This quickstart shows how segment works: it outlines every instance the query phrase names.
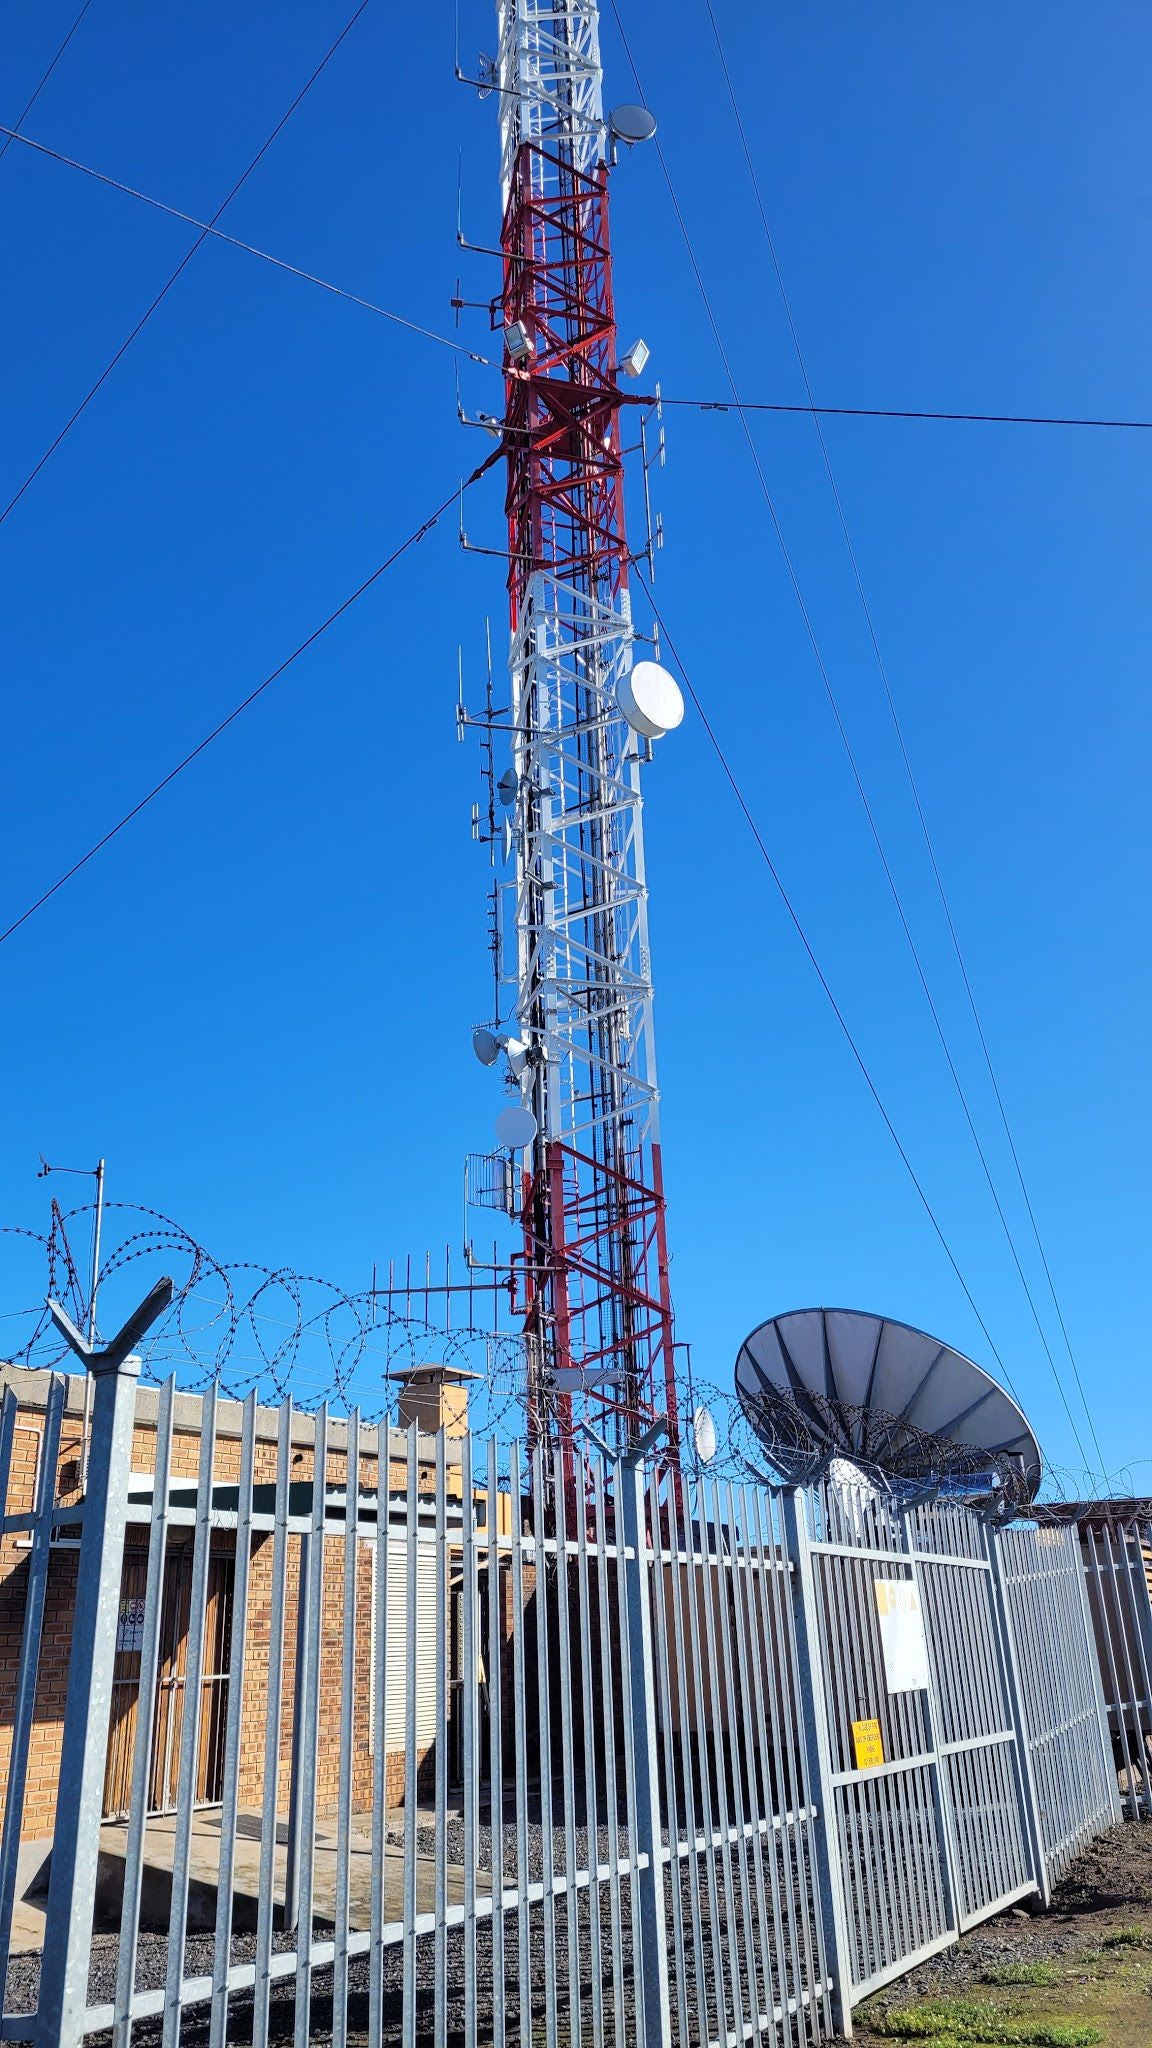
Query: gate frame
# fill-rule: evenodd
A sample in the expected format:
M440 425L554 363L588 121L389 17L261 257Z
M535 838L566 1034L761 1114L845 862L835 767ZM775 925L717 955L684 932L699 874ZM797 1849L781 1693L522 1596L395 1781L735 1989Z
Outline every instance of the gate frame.
M922 1567L935 1564L981 1575L987 1589L991 1623L990 1666L998 1681L1003 1722L999 1742L1011 1751L1010 1767L1026 1880L970 1915L962 1912L954 1797L947 1760L967 1745L943 1740L931 1635L927 1634L928 1685L921 1689L925 1747L917 1762L927 1769L944 1931L855 1983L846 1902L841 1905L841 1946L833 1949L840 1967L841 2010L851 2008L925 1959L953 1945L969 1929L1021 1899L1045 1890L1038 1806L1028 1759L1028 1735L1009 1676L1011 1618L996 1569L997 1533L990 1523L959 1503L943 1503L979 1526L978 1551L974 1556L930 1547L913 1525L912 1514L932 1501L897 1502L878 1495L888 1534L878 1526L873 1541L814 1535L809 1520L818 1501L828 1515L828 1481L787 1491L800 1583L799 1615L803 1620L811 1662L813 1743L825 1753L819 1776L823 1813L821 1831L830 1859L828 1900L841 1893L841 1845L836 1821L835 1788L846 1782L867 1782L867 1770L834 1771L824 1688L835 1681L837 1666L822 1635L830 1622L815 1584L814 1555L847 1558L878 1568L903 1566L916 1590L927 1633L929 1626Z

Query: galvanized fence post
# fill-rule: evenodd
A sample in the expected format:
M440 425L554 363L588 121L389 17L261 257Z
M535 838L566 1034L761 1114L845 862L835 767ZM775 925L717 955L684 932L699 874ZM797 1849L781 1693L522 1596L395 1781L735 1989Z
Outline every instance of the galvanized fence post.
M1004 1571L1000 1532L992 1527L986 1534L1003 1669L1015 1729L1018 1767L1017 1777L1034 1875L1044 1910L1051 1904L1051 1886L1044 1846L1043 1826L1035 1780L1010 1597Z
M79 2048L84 2031L117 1628L139 1357L92 1354L89 1358L94 1397L51 1864L36 2037L41 2048Z
M832 1980L832 2016L837 2033L846 2040L852 2037L850 1954L834 1798L819 1619L804 1494L801 1488L784 1488L780 1498L785 1545L795 1576L794 1611L799 1710L806 1756L809 1796L817 1811L815 1832L816 1862L813 1879L823 1929L825 1953Z
M309 1628L309 1588L311 1576L311 1536L303 1531L299 1537L295 1651L292 1682L291 1734L284 1900L281 1925L285 1932L297 1930L299 1923L300 1898L303 1759L308 1717L307 1700L307 1675Z
M671 2048L672 2033L665 1917L663 1835L661 1819L656 1711L656 1672L652 1622L643 1453L649 1446L643 1442L618 1466L619 1538L625 1548L629 1700L632 1727L635 1781L635 1811L632 1817L633 1859L639 1867L637 1967L643 2010L643 2041L646 2048Z

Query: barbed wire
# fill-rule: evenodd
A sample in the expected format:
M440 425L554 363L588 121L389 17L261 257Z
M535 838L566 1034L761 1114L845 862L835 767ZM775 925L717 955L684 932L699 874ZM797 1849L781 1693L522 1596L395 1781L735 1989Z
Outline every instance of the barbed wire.
M113 1240L101 1260L96 1285L98 1306L109 1288L143 1262L173 1277L173 1305L140 1346L143 1378L155 1382L172 1375L191 1393L216 1383L227 1397L241 1399L253 1390L270 1403L290 1396L299 1407L358 1405L368 1421L382 1419L395 1404L399 1375L430 1362L469 1373L470 1411L475 1425L495 1434L507 1428L524 1399L523 1341L519 1330L500 1323L505 1288L497 1261L457 1283L433 1281L428 1260L422 1278L407 1265L399 1282L390 1268L387 1284L351 1291L322 1276L252 1261L220 1259L176 1220L151 1207L111 1202L104 1207L104 1234ZM46 1294L59 1301L80 1328L87 1324L90 1290L74 1245L95 1211L91 1202L66 1210L53 1200L47 1231L4 1225L0 1234L26 1243L41 1266L42 1281L28 1290L38 1306L10 1312L4 1322L17 1326L0 1352L12 1364L52 1370L72 1360L43 1303Z
M761 1397L698 1386L715 1426L717 1448L713 1462L727 1475L806 1485L838 1470L855 1472L886 1490L896 1489L906 1498L941 1494L1022 1506L1030 1494L1020 1461L976 1445L955 1442L917 1427L904 1417L863 1404L834 1403L806 1390L803 1403L776 1391Z
M1106 1476L1108 1491L1102 1494L1099 1471L1045 1462L1037 1499L1031 1501L1019 1461L979 1446L955 1442L921 1429L897 1413L827 1401L807 1390L802 1404L780 1393L754 1403L754 1417L734 1391L694 1378L694 1400L709 1413L717 1444L706 1469L724 1480L806 1484L848 1464L888 1491L895 1486L905 1498L942 1494L988 1500L1038 1520L1060 1521L1071 1507L1089 1504L1105 1518L1152 1518L1152 1501L1145 1510L1131 1463Z
M434 1277L430 1255L358 1291L284 1265L221 1259L179 1222L151 1206L111 1201L104 1205L104 1250L97 1278L98 1307L119 1289L124 1312L145 1289L139 1266L170 1274L176 1286L172 1306L140 1346L143 1379L156 1383L172 1374L189 1393L217 1384L226 1397L279 1402L289 1396L301 1408L358 1406L367 1421L383 1420L394 1410L402 1374L431 1363L468 1374L469 1422L481 1434L518 1437L523 1431L527 1364L506 1261L496 1251L480 1265L466 1255L463 1280L456 1278L450 1252ZM1094 1502L1101 1510L1152 1519L1152 1504L1135 1479L1136 1460L1109 1476L1109 1492L1101 1496L1099 1474L1046 1462L1039 1498L1029 1506L1018 1460L924 1432L900 1415L830 1403L809 1392L802 1404L775 1393L747 1409L733 1388L694 1375L680 1391L684 1465L722 1481L768 1483L814 1481L837 1455L881 1485L904 1492L992 1496L1037 1518L1057 1519L1073 1503ZM90 1269L78 1245L91 1230L93 1202L65 1209L53 1198L47 1230L0 1225L0 1236L27 1248L33 1269L21 1290L33 1306L0 1313L0 1357L15 1365L54 1370L74 1361L45 1308L45 1296L58 1300L82 1329L89 1315ZM715 1449L694 1423L705 1409ZM100 1323L110 1329L117 1318L105 1310Z

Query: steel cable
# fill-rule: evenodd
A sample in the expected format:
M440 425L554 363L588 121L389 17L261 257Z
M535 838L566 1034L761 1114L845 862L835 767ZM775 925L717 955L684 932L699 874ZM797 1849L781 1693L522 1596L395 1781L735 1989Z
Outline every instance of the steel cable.
M27 116L31 111L67 49L90 7L92 0L83 0L83 4L32 93L18 116L13 129L0 128L4 138L0 146L0 160L4 156L13 139L24 139L19 133Z
M930 1222L1010 1391L1020 1400L1003 1359L885 1103L861 1049L827 977L715 729L692 682L690 674L643 574L637 569L637 578L660 628L662 643L672 656L685 689L720 764L787 913L843 1035Z
M1009 1119L914 770L823 429L768 216L761 187L712 0L704 0L793 349L812 416L812 421L889 715L951 943L1031 1229L1103 1477L1106 1471L1104 1458ZM1060 1376L1011 1231L928 987L924 988L1002 1226L1050 1366L1059 1385Z
M22 912L0 934L0 944L4 944L136 818L314 644L393 566L436 525L448 508L458 502L461 491L471 487L502 454L499 448L461 485L457 486L419 526L412 531L277 667L250 691L234 708Z
M0 125L0 134L9 142L16 139L35 153L83 175L234 248L250 254L265 263L453 351L482 366L499 369L499 363L453 339L297 265L174 206L39 141Z
M746 414L740 413L742 429L782 559L897 915L973 1142L1077 1447L1087 1467L1089 1460L1021 1262L967 1098L871 804L815 629ZM728 351L664 151L658 139L655 146L673 209L732 397L739 405L739 392ZM639 95L643 99L643 86L616 0L610 3ZM974 1310L976 1306L945 1239L941 1238ZM877 1095L877 1099L897 1145L899 1139ZM981 1317L981 1326L990 1343L991 1337ZM913 1172L917 1191L926 1199ZM900 1146L910 1173L911 1165Z
M702 398L664 393L622 393L623 403L647 407L657 405L719 414L734 413L853 418L878 420L1136 431L1152 431L1152 419L1079 415L1026 414L948 409L850 406L819 404L811 396L805 404L742 398ZM501 370L499 362L440 332L256 245L45 143L0 124L5 149L14 139L30 150L206 234L345 301L461 355L480 366Z
M86 410L195 256L216 223L256 169L369 5L371 0L361 1L283 115L165 283L16 491L0 511L0 526L4 523Z

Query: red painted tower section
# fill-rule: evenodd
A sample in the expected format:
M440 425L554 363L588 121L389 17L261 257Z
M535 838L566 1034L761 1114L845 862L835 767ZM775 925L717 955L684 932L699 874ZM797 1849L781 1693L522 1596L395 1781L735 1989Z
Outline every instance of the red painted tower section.
M602 159L584 174L559 152L526 140L517 154L502 235L504 274L498 324L507 332L516 322L532 346L527 362L506 359L506 429L510 620L515 635L532 600L533 579L542 569L600 605L617 607L626 589L629 559L625 527L607 169ZM672 1316L659 1143L643 1143L610 1115L587 1148L544 1135L524 1178L522 1304L535 1369L529 1391L529 1436L569 1439L579 1413L620 1442L632 1441L661 1412L675 1435L677 1418ZM590 711L588 732L576 735L591 843L605 822L594 818L603 745ZM612 911L608 901L586 907L608 930Z

